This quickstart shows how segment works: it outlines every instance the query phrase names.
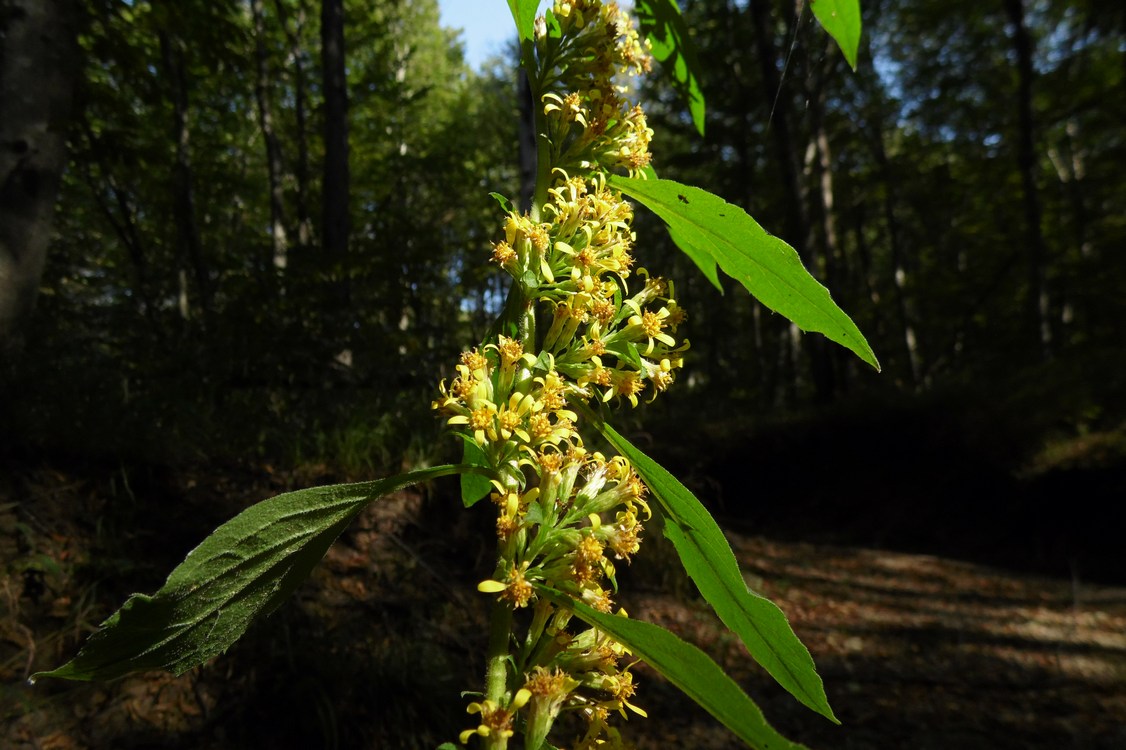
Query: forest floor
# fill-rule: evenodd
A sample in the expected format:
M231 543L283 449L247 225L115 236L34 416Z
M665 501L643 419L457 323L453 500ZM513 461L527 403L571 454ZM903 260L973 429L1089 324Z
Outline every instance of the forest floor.
M345 533L297 596L223 656L180 678L154 672L99 685L25 681L29 673L58 665L74 654L80 641L133 590L154 591L171 568L209 529L249 503L286 490L335 479L315 470L286 475L264 466L209 467L203 472L70 465L54 460L0 475L0 736L11 749L68 750L79 748L433 748L470 725L460 693L480 681L486 607L473 586L488 566L488 524L458 513L454 499L408 491L376 503ZM746 688L778 730L812 748L1001 749L1005 748L1112 749L1126 748L1126 588L1031 575L936 556L772 539L732 532L728 537L751 586L780 605L815 658L841 727L807 711L772 682L695 597L656 539L623 575L621 601L633 617L657 622L705 649ZM739 748L727 731L651 671L638 666L638 702L652 718L629 720L630 735L640 748Z

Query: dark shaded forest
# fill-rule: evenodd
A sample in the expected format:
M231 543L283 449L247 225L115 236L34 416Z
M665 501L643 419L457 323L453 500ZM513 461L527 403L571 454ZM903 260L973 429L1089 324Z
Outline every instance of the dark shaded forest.
M483 607L473 599L489 531L461 511L455 483L400 494L349 531L301 595L224 657L181 680L155 675L102 686L23 685L30 672L60 663L131 591L150 591L208 531L250 503L282 491L457 460L461 447L443 433L430 405L463 348L480 340L504 301L504 280L487 261L503 215L490 191L521 201L521 95L514 58L470 69L457 31L440 27L437 0L0 0L0 652L5 730L22 747L297 747L431 747L456 735L464 720L457 697L477 676ZM884 367L880 374L817 334L803 334L727 278L721 295L641 209L635 226L640 263L674 282L691 346L676 387L658 402L626 413L623 431L685 481L725 525L742 563L789 615L819 664L845 727L820 726L776 697L761 698L768 717L811 747L1121 747L1126 740L1126 555L1126 294L1126 5L1098 0L865 0L860 60L855 73L801 2L680 1L702 67L708 117L702 138L661 69L641 83L659 176L703 187L740 206L791 246L865 334ZM627 572L640 592L632 609L710 647L759 697L774 695L722 638L655 543ZM641 728L639 746L733 747L702 718L669 707L672 729ZM682 700L650 674L652 716Z

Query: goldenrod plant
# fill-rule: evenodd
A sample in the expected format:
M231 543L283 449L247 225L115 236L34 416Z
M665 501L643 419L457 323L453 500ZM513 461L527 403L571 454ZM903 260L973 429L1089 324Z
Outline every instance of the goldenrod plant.
M750 591L717 524L690 491L609 425L612 409L640 407L672 386L690 348L680 331L687 317L670 281L640 265L630 197L663 218L674 240L717 286L719 269L738 280L761 301L804 329L822 333L879 367L862 335L784 242L767 234L747 213L698 188L657 178L650 165L651 132L641 107L631 99L631 77L649 72L654 57L670 67L696 124L703 129L703 101L684 23L673 0L637 0L641 32L618 5L597 0L560 0L536 19L537 0L509 0L521 42L521 61L532 91L537 154L535 191L522 211L498 195L503 212L491 260L511 278L507 302L490 336L463 351L450 379L437 384L433 408L463 444L463 463L422 469L375 482L315 488L281 495L251 507L215 531L178 566L155 596L133 595L65 666L39 675L78 680L109 679L150 668L182 673L224 651L242 635L253 618L272 611L302 582L336 537L370 501L407 485L460 473L462 499L467 508L486 498L495 518L496 564L477 589L492 600L484 684L470 687L467 725L457 742L487 749L624 748L624 719L647 716L632 667L644 660L754 748L798 747L773 731L751 699L703 652L656 625L632 619L616 602L616 571L638 552L647 523L668 538L701 594L757 662L800 702L836 722L811 658L776 605ZM817 0L825 24L854 64L860 20L853 1ZM561 738L555 721L565 713L580 717ZM615 456L588 448L598 434Z

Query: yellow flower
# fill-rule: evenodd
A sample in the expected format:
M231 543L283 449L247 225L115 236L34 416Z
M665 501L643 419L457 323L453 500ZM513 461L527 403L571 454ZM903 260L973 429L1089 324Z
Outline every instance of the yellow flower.
M473 431L475 442L479 445L483 446L491 440L495 440L496 432L494 424L494 418L497 412L496 406L488 401L483 401L478 407L467 413L458 414L450 418L447 423L451 425L467 425Z
M515 608L526 607L534 594L534 588L525 575L529 565L525 561L521 566L510 569L504 582L489 579L478 584L478 590L482 593L497 593L503 599L509 602Z
M472 736L509 738L515 735L512 726L514 713L525 704L530 696L526 691L519 691L507 710L491 700L470 703L466 710L468 714L480 714L481 719L478 726L461 732L458 739L461 744L467 744Z
M611 370L611 386L604 394L603 401L609 401L616 396L625 396L634 408L638 405L638 395L644 390L645 384L637 372L615 370Z
M502 267L511 270L514 266L517 256L516 252L507 241L503 240L494 243L492 260Z

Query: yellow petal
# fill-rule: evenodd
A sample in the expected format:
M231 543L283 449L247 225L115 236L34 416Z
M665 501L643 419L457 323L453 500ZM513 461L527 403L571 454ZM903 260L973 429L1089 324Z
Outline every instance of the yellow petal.
M478 591L485 593L498 593L503 591L508 587L504 583L493 580L485 580L478 584Z

